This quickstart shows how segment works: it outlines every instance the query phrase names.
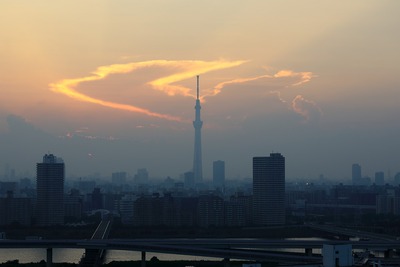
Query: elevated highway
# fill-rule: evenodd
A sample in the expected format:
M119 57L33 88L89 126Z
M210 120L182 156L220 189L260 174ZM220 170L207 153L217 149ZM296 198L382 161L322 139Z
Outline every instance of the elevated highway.
M324 244L351 244L354 249L385 250L392 250L400 247L400 241L325 241L321 240L315 241L287 240L253 239L120 239L116 240L110 239L92 239L88 240L0 240L0 248L42 248L46 249L53 248L72 248L106 250L122 250L163 253L211 257L230 259L236 259L264 261L303 262L318 263L322 262L322 256L313 254L294 254L274 252L273 249L295 248L304 249L315 249L322 248Z
M332 225L307 224L308 227L318 230L334 234L350 236L357 237L365 239L376 240L391 241L395 241L400 238L396 237L398 236L374 233L358 230L357 229L345 228Z
M323 244L351 244L354 249L393 249L400 248L400 241L332 241L320 240L314 241L262 239L210 239L205 239L109 239L97 240L93 239L53 240L0 240L0 248L45 248L49 247L56 248L78 248L82 249L86 248L101 249L141 251L141 248L149 248L148 251L157 252L164 252L163 250L169 247L173 248L183 246L198 249L198 248L221 249L265 249L288 248L322 248ZM178 250L173 252L180 252Z

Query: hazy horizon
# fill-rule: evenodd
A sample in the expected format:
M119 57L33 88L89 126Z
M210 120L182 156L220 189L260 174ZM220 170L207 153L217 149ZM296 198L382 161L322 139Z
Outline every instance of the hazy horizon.
M193 127L196 83L196 75L200 75L203 158L204 179L211 179L213 161L225 160L227 178L252 177L252 157L278 152L286 158L286 177L316 178L321 174L331 180L351 177L351 165L358 162L362 167L362 174L373 178L376 171L384 171L386 180L400 171L399 141L400 83L398 78L400 54L399 15L400 2L385 0L379 1L323 2L315 0L295 1L205 1L193 3L181 0L141 2L133 1L48 1L20 2L5 0L0 3L1 58L0 89L0 171L8 166L20 174L28 172L34 175L36 165L47 152L65 159L67 175L86 176L96 173L109 177L112 172L125 171L132 176L140 168L147 168L151 177L176 177L192 168L194 141Z

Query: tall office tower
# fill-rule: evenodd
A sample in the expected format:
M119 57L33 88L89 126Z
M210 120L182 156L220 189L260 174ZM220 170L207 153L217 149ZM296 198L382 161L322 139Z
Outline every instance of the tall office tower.
M353 164L352 167L352 184L355 185L361 184L362 179L361 170L361 166L358 164Z
M41 226L60 225L64 223L64 181L65 171L63 159L57 157L52 154L45 154L42 163L37 163L37 191L36 214L37 225Z
M281 225L285 224L285 158L279 153L271 153L269 157L253 157L253 216L255 225Z
M215 188L223 188L225 183L225 162L220 160L213 162L213 183Z
M194 119L193 124L195 131L194 155L193 166L193 170L195 182L197 183L202 181L202 160L201 139L201 130L203 123L201 120L200 115L201 105L200 107L199 90L199 76L197 76L197 96L195 108L195 121Z
M385 184L384 179L384 172L380 171L381 172L376 172L375 175L375 184L378 185L383 185Z

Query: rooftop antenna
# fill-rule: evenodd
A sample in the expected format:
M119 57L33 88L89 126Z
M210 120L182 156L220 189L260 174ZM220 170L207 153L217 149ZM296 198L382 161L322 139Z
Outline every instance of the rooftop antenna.
M197 75L197 100L199 100L199 75Z

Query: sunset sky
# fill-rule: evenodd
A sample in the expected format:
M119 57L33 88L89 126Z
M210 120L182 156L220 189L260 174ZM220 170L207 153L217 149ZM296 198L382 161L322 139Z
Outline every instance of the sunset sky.
M35 175L35 166L45 153L52 153L63 158L67 166L67 176L87 176L98 173L106 177L117 171L126 171L131 176L140 168L147 168L151 177L177 177L192 168L194 139L193 127L196 81L196 75L200 75L203 126L202 130L204 179L211 179L213 160L225 160L227 178L251 177L252 157L267 155L272 152L281 152L286 158L287 178L316 178L321 174L330 179L350 178L352 163L360 163L364 175L373 177L376 171L384 171L387 179L400 171L400 0L384 0L321 1L317 0L244 1L234 0L159 0L139 1L129 0L43 1L1 0L0 7L0 169L14 168L18 175Z

